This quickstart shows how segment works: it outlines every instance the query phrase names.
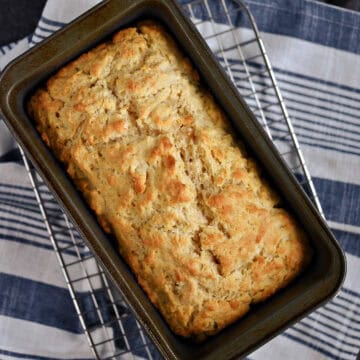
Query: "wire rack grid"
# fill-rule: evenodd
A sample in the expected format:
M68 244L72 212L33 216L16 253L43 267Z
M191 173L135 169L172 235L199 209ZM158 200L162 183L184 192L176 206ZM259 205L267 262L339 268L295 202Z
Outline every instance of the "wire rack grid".
M183 5L183 9L203 36L234 83L294 173L298 176L302 185L322 214L322 209L298 142L296 135L278 86L264 46L251 13L241 0L218 0L215 7L210 4L210 0L194 0ZM99 360L148 358L149 359L161 359L161 355L157 351L129 309L119 293L112 285L81 237L63 212L59 208L48 189L20 149L41 213L64 276L82 328L88 341L94 357Z

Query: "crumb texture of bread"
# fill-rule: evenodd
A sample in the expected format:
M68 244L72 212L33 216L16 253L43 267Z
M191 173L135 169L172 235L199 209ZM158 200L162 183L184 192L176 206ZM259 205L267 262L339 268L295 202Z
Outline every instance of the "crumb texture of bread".
M200 338L216 333L248 312L250 305L262 301L290 282L309 261L310 251L306 236L288 212L280 207L280 199L261 175L261 170L249 156L236 138L225 115L202 84L196 71L165 30L156 22L143 22L115 34L111 40L94 48L66 66L48 80L47 84L33 95L28 104L28 111L35 121L42 138L64 164L69 175L83 194L104 230L118 239L120 253L132 269L142 287L176 334Z

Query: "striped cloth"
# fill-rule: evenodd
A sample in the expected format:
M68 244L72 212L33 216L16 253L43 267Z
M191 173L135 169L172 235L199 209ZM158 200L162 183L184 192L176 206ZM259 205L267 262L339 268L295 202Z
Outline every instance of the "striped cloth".
M336 298L250 355L249 359L355 359L360 349L360 122L360 14L331 7L317 2L302 0L245 0L256 20L293 122L328 222L346 254L348 265L348 272L344 285ZM88 359L92 357L50 242L16 145L4 124L0 121L0 359ZM24 39L0 48L0 70L9 61L43 39L98 2L97 0L63 0L60 8L57 0L48 0L42 16L34 33ZM239 28L239 34L247 35L249 24L239 15L232 19ZM271 126L276 139L281 137L286 129L280 124ZM220 11L223 1L207 0L214 13ZM193 16L205 20L207 15L199 8ZM216 19L219 29L224 25L224 19L219 15ZM238 61L233 54L229 54L228 61ZM251 66L255 69L259 66L255 60ZM146 357L140 351L134 357ZM55 205L52 211L59 212ZM269 113L269 117L277 115Z

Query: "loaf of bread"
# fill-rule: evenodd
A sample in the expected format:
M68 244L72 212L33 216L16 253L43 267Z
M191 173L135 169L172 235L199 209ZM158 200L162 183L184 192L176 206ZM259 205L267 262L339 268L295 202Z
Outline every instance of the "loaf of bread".
M114 235L118 241L120 253L132 269L139 283L175 333L187 337L203 338L215 333L247 313L251 305L263 301L294 278L309 261L310 251L306 236L289 213L281 207L281 200L264 179L258 164L248 156L244 147L236 137L226 117L199 79L198 74L173 40L161 26L154 22L144 22L118 32L109 41L98 46L64 67L31 97L28 106L29 113L35 121L42 138L64 165L68 173L84 196L105 231Z

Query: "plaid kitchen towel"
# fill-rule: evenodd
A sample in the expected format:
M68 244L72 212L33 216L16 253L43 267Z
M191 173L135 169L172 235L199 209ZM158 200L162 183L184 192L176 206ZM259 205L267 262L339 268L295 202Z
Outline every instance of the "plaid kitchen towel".
M360 109L360 14L305 0L245 0L255 18L291 117L328 222L346 254L348 265L348 271L344 285L336 298L250 355L249 359L356 359L360 346ZM92 357L50 242L18 150L4 123L0 119L0 359L88 359ZM53 33L86 10L96 4L98 0L48 0L36 31L24 39L0 48L0 70L12 59ZM237 4L232 0L204 0L205 6L193 6L192 20L200 20L203 33L212 32L206 8L212 9L218 30L224 29L229 19L224 19L222 6L226 5L230 9ZM238 35L244 38L249 34L249 25L240 12L230 19L239 28ZM281 139L285 129L280 125L271 128L274 138ZM140 350L125 354L123 358L143 358L148 355ZM239 59L230 52L226 61L236 63ZM260 65L254 60L249 69L258 69ZM209 45L215 50L218 45L209 38ZM188 1L182 1L185 8L189 13ZM161 358L153 348L152 357ZM269 113L269 117L277 115Z

